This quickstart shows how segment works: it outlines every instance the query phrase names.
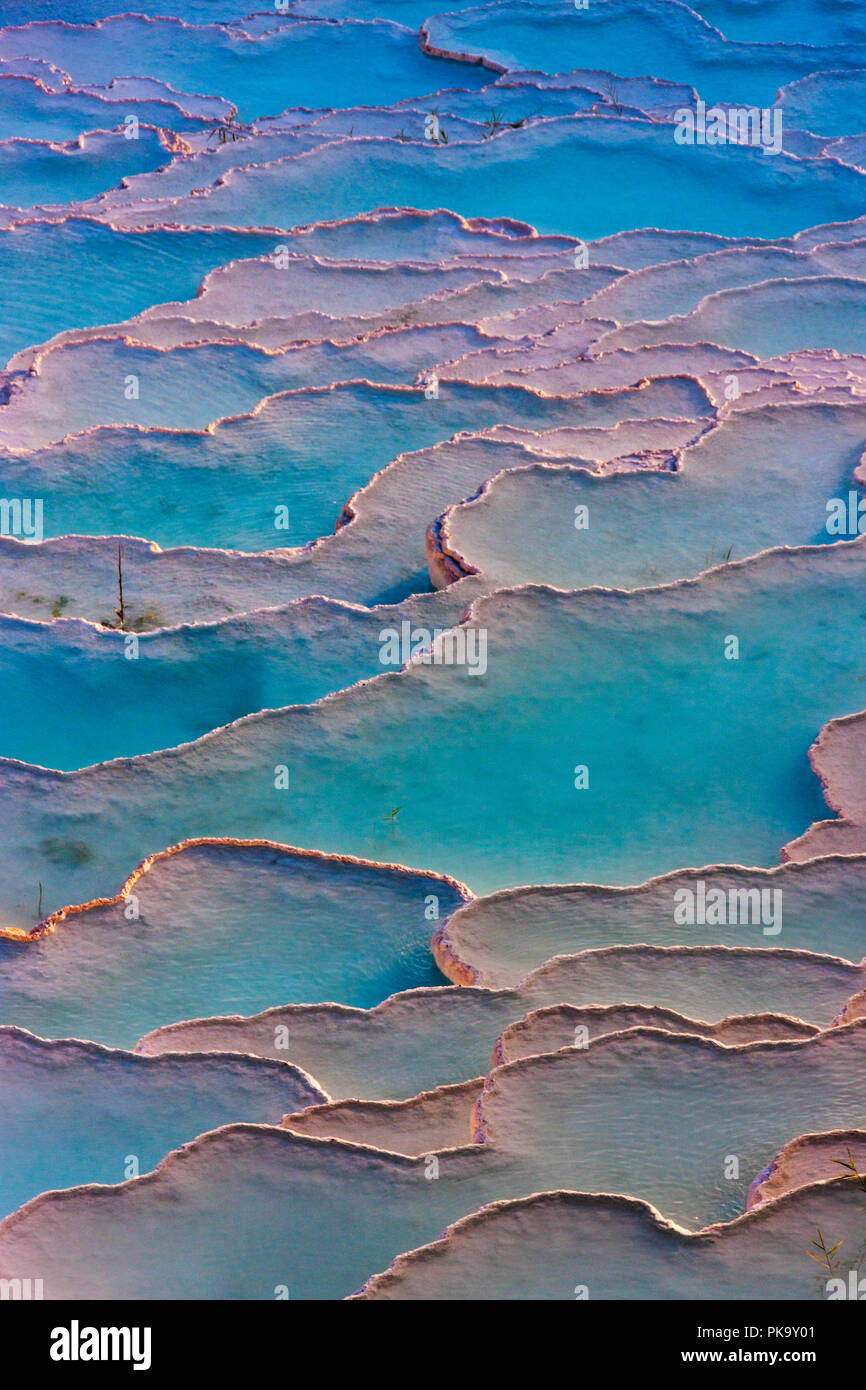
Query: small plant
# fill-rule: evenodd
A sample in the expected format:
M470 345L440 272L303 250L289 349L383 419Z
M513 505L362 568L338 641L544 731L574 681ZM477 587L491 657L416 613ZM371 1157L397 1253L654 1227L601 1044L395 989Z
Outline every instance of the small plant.
M485 132L482 136L482 140L488 140L504 128L519 129L524 127L527 121L540 112L541 108L539 107L519 119L512 121L505 120L503 111L491 108L490 116L485 119L482 123L485 128Z
M607 80L603 87L603 92L607 100L613 107L615 114L620 115L624 109L619 97L619 92L616 82L612 79Z
M491 107L491 115L483 122L486 132L481 138L485 140L489 139L501 129L506 124L502 118L502 113Z
M118 619L118 624L120 631L125 631L125 611L123 590L122 547L118 543L117 564L118 587L119 603L114 611Z
M38 884L39 892L36 919L37 923L42 920L43 886L42 881L39 879Z
M715 550L708 552L705 558L704 565L705 570L730 562L733 549L732 544L721 559L717 559Z
M68 597L60 595L52 609L52 617L56 619L60 617L70 601Z
M385 822L390 824L392 827L396 827L396 818L402 807L393 807L388 816L384 817Z
M237 111L232 111L232 113L214 126L209 133L211 137L216 136L220 144L226 144L230 138L232 143L245 138L252 132L252 127L243 125L237 121Z
M839 1166L848 1172L856 1178L862 1191L866 1194L866 1173L861 1174L853 1157L850 1146L846 1149L847 1155L847 1159L835 1159L831 1160L835 1165Z
M835 1267L831 1258L844 1242L840 1241L831 1247L827 1248L821 1229L817 1227L818 1241L811 1241L810 1245L814 1246L817 1253L807 1248L806 1253L830 1273Z

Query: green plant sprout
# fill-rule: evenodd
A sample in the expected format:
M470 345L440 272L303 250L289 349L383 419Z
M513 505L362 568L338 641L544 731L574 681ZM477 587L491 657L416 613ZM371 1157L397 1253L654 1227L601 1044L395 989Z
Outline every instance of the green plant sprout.
M482 140L488 140L502 129L508 128L513 129L521 129L532 116L539 114L541 108L537 108L528 114L514 121L505 121L503 112L491 107L491 114L482 123L486 131L482 135Z
M856 1178L862 1191L866 1194L866 1173L861 1174L853 1157L850 1146L847 1146L847 1159L832 1159L831 1161L836 1165L844 1169Z
M491 108L491 113L490 117L486 118L483 123L486 129L486 133L481 137L486 140L489 139L503 127L505 123L502 117L502 113L495 108Z
M817 1227L818 1241L811 1241L810 1245L814 1245L817 1254L807 1248L806 1253L830 1272L834 1270L832 1256L842 1246L843 1240L828 1248L819 1227Z
M713 568L721 564L726 564L730 562L733 550L733 545L730 545L724 555L722 559L717 559L715 550L709 551L705 557L704 566L705 569Z
M623 106L619 98L618 86L614 80L610 79L603 85L603 92L608 101L612 104L614 111L618 116L623 112Z
M229 138L233 142L244 139L248 134L252 133L252 127L241 124L237 119L237 111L233 110L223 121L215 125L209 132L209 136L217 136L220 144L226 144Z
M122 553L122 547L118 544L117 567L118 584L119 604L114 610L117 617L120 631L125 631L125 610L123 590Z

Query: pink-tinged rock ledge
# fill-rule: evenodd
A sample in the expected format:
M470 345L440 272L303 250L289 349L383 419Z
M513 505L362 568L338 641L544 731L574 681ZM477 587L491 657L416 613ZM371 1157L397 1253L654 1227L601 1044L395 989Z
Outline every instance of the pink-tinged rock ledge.
M785 845L782 854L786 860L800 861L827 854L855 855L866 851L866 711L833 720L826 724L809 751L810 762L821 783L827 803L839 819L815 822L803 835Z
M800 1136L785 1145L755 1178L748 1189L747 1208L751 1210L810 1184L845 1177L853 1180L866 1197L866 1130L848 1129Z

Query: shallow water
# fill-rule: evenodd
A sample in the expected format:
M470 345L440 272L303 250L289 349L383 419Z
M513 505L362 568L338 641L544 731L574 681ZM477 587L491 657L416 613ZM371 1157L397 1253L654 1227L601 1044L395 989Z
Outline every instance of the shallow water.
M110 1052L84 1044L65 1042L53 1046L34 1036L9 1029L0 1034L2 1054L3 1150L0 1208L4 1216L43 1190L89 1182L117 1182L150 1170L170 1147L243 1111L250 1121L276 1122L287 1105L315 1103L319 1097L304 1077L290 1069L238 1059L163 1060L156 1067L126 1053ZM53 1142L44 1142L49 1128Z
M65 594L44 603L46 626L0 618L0 756L66 770L152 751L162 742L167 747L189 742L254 710L308 703L381 672L378 637L383 623L432 620L448 626L462 615L462 599L446 594L425 605L413 601L377 612L314 599L295 608L209 625L133 635L76 622L51 622L52 613L66 611ZM125 596L133 623L149 611L137 605L135 571L127 564ZM116 595L105 592L105 620L117 624L111 605ZM54 679L59 665L65 671L62 686Z
M0 1215L47 1187L60 1189L0 1225L0 1276L43 1267L50 1297L340 1298L486 1203L548 1193L482 1216L372 1286L373 1296L572 1297L578 1279L597 1297L823 1297L805 1253L809 1226L850 1222L849 1188L824 1183L736 1224L755 1176L797 1135L861 1123L863 1032L863 1009L862 856L779 865L780 854L863 844L858 723L825 725L863 707L863 521L866 235L861 118L866 26L851 0L708 0L700 12L664 0L512 1L429 14L417 0L322 0L249 14L233 0L164 0L162 16L111 16L106 0L72 0L67 9L9 0L0 31L0 360L12 362L0 380L0 927L0 1045L7 1141ZM782 122L780 150L674 139L696 100L770 108ZM758 897L760 921L677 921L671 896L698 883ZM689 1228L724 1223L703 1242L659 1222L637 1198ZM436 1183L417 1153L446 1145ZM831 499L844 499L846 530L827 529Z
M372 26L362 22L340 28L290 19L253 41L247 34L205 25L188 42L176 22L114 15L98 28L64 29L56 25L0 33L0 57L38 56L56 64L78 83L108 84L134 52L139 69L180 92L220 94L236 106L242 123L292 107L320 108L341 104L389 105L396 99L450 85L479 86L489 79L483 70L432 59L423 55L412 32L384 22Z
M0 67L0 141L12 138L59 142L72 141L84 132L119 128L123 134L128 116L133 115L140 123L169 127L173 130L203 131L207 128L201 119L184 113L179 107L164 101L150 103L143 110L141 101L108 101L87 93L63 94L53 91L48 92L27 77L6 76ZM28 184L27 202L45 201L50 191L50 182L44 193L36 195ZM138 151L126 149L126 172L134 167L136 158L142 158ZM124 140L127 146L134 142L131 134ZM7 195L3 201L10 203L18 200Z
M90 221L69 221L54 225L35 223L0 233L0 261L5 287L0 324L0 353L4 361L16 351L44 340L63 330L92 323L111 323L142 311L158 297L182 299L194 293L200 279L215 266L239 257L271 253L274 237L257 233L226 232L182 234L163 231L147 234L121 233Z
M328 1001L370 1008L396 990L444 983L428 949L429 938L438 920L464 901L452 882L259 846L196 845L159 860L134 883L123 900L70 916L49 935L29 944L0 939L0 996L5 1018L47 1036L81 1036L127 1048L166 1017L181 1018L256 1011L279 1001L305 1003ZM270 1054L273 1061L288 1061L288 1044L272 1029ZM353 902L351 917L344 912L347 898Z
M823 801L804 754L823 722L862 702L862 543L747 562L680 589L645 590L635 595L557 595L533 590L495 596L476 608L475 623L488 629L487 672L473 677L470 666L426 665L380 678L313 707L265 714L177 752L66 777L3 765L2 799L17 807L1 894L5 920L27 926L35 879L43 878L49 907L96 896L154 848L193 834L251 835L375 858L383 855L453 873L477 892L529 881L635 882L687 863L773 863L781 845L823 814ZM291 793L274 794L275 766L291 769ZM402 807L395 835L386 841L381 821L393 806ZM453 810L455 796L474 827L471 841ZM726 637L742 643L738 659L725 658ZM575 787L578 767L588 768L589 787ZM123 804L132 795L139 813L131 823ZM529 671L544 670L544 686L527 680ZM821 671L821 682L804 682L802 672Z
M824 1029L863 982L865 969L807 951L791 956L772 949L683 948L665 949L634 946L615 946L558 957L535 970L515 990L456 987L398 993L373 1010L344 1010L333 1005L273 1007L259 1015L192 1020L171 1025L144 1036L135 1049L145 1054L241 1051L272 1058L276 1028L288 1029L287 1058L316 1077L333 1098L408 1099L423 1091L485 1075L499 1060L496 1043L506 1029L536 1010L554 1008L564 1001L575 1008L618 1007L624 999L643 1006L652 1016L639 1022L653 1028L658 1007L714 1024L738 1014L761 1015L780 1010L790 1028L797 1018ZM573 1026L559 1045L573 1047L576 1036ZM589 1040L602 1035L591 1027Z
M791 235L802 227L861 215L865 174L829 161L823 167L782 154L767 157L754 147L675 145L674 126L578 116L560 118L499 136L493 142L428 148L407 142L396 147L374 140L329 145L311 152L295 166L237 172L226 184L208 196L171 205L171 220L186 226L280 226L322 218L349 217L384 203L428 207L458 207L469 217L516 217L532 223L542 233L567 233L588 241L636 225L647 227L665 225L732 236L773 237ZM539 181L533 170L542 162L547 176Z
M156 131L143 130L136 141L127 141L121 133L97 134L85 138L83 146L67 145L59 147L36 142L35 138L7 140L0 145L0 175L3 205L29 207L36 204L62 204L91 197L119 182L123 175L160 167L168 160L169 154Z
M262 404L251 419L240 415L204 433L141 432L105 429L34 454L3 459L4 486L11 496L42 497L45 536L74 533L138 535L166 546L189 544L251 550L303 545L334 529L346 500L399 453L422 448L463 430L507 423L537 429L593 422L610 411L606 398L552 400L521 389L442 383L437 398L428 398L425 388L374 387L361 383L280 395ZM706 398L695 382L662 380L640 396L633 407L637 414L694 415L706 408ZM122 411L123 379L118 378L116 389ZM149 383L143 375L138 386L146 395Z
M600 887L526 888L475 900L441 927L450 953L473 972L479 984L498 987L516 986L531 971L553 956L605 946L612 940L663 947L719 944L731 947L773 947L822 952L858 963L866 951L866 933L862 927L863 896L866 891L866 859L853 857L782 866L769 871L714 867L683 872L623 890Z
M778 87L818 65L827 69L861 64L866 34L832 47L826 28L815 41L825 46L824 53L803 52L772 42L765 47L740 46L737 41L725 43L693 11L660 3L636 4L629 0L609 0L579 12L566 0L535 6L507 5L499 12L481 8L433 17L426 27L431 42L439 49L473 55L492 54L501 65L557 73L578 67L611 70L623 78L647 75L694 86L709 103L720 100L770 106Z
M853 494L855 510L862 493L853 475L862 457L865 419L858 407L827 407L773 406L736 413L678 458L678 472L617 474L596 478L578 469L542 465L501 474L478 499L450 511L446 517L448 546L498 584L549 583L564 589L596 584L625 589L670 582L775 545L824 545L848 538L849 494ZM841 536L827 509L839 498L845 514Z

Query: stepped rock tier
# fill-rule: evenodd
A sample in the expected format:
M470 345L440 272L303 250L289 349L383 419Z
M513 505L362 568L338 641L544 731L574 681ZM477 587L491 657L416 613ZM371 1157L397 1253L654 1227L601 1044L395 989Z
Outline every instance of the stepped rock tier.
M134 14L107 0L4 0L0 29L0 1296L59 1300L811 1301L866 1298L866 137L866 10L850 0L442 0L145 0Z

